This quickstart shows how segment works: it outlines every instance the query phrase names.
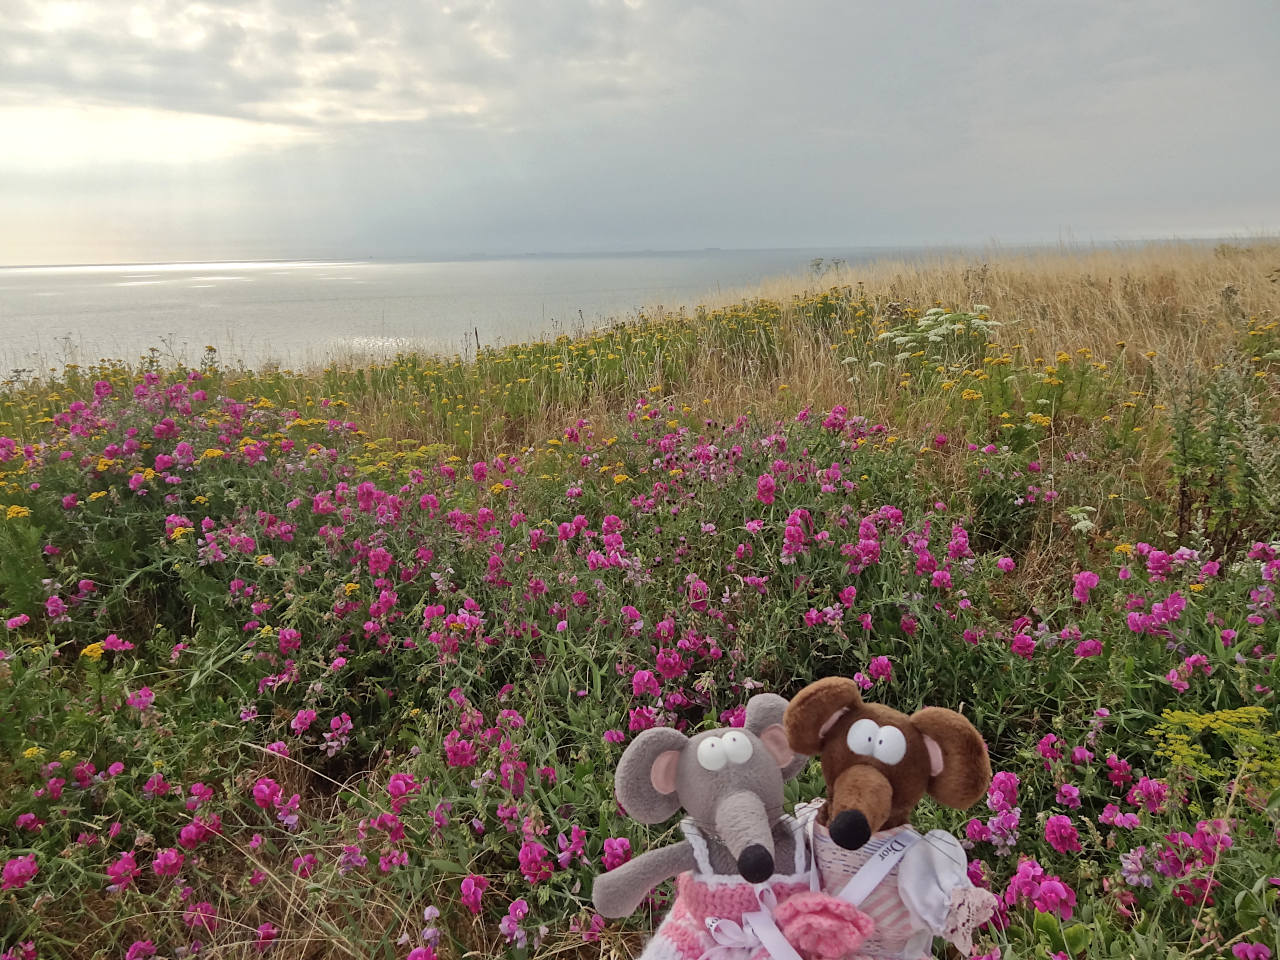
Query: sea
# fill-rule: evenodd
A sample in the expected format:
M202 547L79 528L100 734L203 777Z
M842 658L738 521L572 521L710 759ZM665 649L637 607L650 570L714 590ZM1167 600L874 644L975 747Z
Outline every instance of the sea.
M474 352L476 344L500 345L579 331L649 310L726 302L777 276L811 277L816 284L847 282L857 264L880 258L921 258L947 252L939 249L867 247L850 249L718 250L672 253L482 257L429 262L386 260L280 261L0 267L0 377L41 375L74 363L87 366L101 360L135 360L156 350L164 362L198 363L208 346L214 346L222 363L300 368L320 366L337 359L388 356L400 351L419 350L447 354Z

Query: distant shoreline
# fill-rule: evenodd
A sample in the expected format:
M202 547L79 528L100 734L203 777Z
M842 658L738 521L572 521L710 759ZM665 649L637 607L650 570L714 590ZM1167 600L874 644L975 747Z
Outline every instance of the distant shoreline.
M594 251L557 251L514 253L484 253L400 256L253 258L199 260L0 264L0 270L112 270L140 268L307 266L336 266L379 263L394 264L415 264L544 260L607 259L682 257L696 255L789 254L827 255L832 251L854 251L871 255L898 256L905 254L956 255L989 252L1011 253L1060 250L1069 251L1107 250L1167 244L1209 245L1226 242L1245 242L1266 239L1266 234L1247 237L1225 235L1206 237L1165 236L1111 241L1073 241L999 242L940 244L834 244L798 247L720 247Z

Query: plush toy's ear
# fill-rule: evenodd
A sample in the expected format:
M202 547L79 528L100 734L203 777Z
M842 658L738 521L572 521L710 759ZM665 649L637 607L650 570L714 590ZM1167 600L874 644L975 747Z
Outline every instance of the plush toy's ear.
M807 764L809 757L794 751L789 744L783 721L784 715L788 705L786 700L777 694L767 693L753 696L747 701L745 728L760 739L770 751L779 765L784 781L792 778L800 773Z
M990 783L992 776L986 745L976 728L959 713L942 708L926 707L911 716L911 723L923 737L929 753L931 766L928 793L942 804L959 809L968 808L982 798Z
M846 711L857 709L862 703L858 686L852 679L841 677L828 677L810 684L800 691L790 702L785 711L783 722L791 748L799 754L814 755L820 753L822 737Z
M676 792L676 772L680 754L689 741L681 732L669 727L658 727L646 730L639 734L626 749L618 765L615 776L615 791L618 801L632 818L647 824L658 823L669 818L682 807Z

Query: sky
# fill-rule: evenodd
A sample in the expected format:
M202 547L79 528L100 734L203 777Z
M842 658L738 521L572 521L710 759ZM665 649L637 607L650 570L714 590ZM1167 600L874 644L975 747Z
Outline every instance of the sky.
M883 3L878 0L452 0L438 4L405 0L0 0L0 264L97 263L235 259L442 257L472 254L1094 241L1255 234L1280 230L1280 6L1275 0Z

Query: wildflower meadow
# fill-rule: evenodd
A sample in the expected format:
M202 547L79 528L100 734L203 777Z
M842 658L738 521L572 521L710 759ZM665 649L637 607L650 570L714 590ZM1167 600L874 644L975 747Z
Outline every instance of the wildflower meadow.
M963 813L924 803L917 826L952 830L969 848L971 878L1001 898L976 957L1267 958L1280 954L1280 750L1275 669L1280 638L1280 247L1265 244L1185 254L1181 260L1054 268L966 265L936 276L936 296L907 295L928 275L809 276L806 292L631 319L600 330L450 358L414 356L307 371L234 369L210 351L201 363L106 363L9 381L0 398L0 947L4 960L218 956L433 958L635 955L664 899L619 924L591 910L591 880L675 832L626 819L614 801L612 771L629 739L646 727L742 724L745 700L762 689L788 696L822 675L855 677L869 699L909 712L929 703L962 711L985 736L996 775L984 805ZM789 803L820 795L818 763L787 786Z

